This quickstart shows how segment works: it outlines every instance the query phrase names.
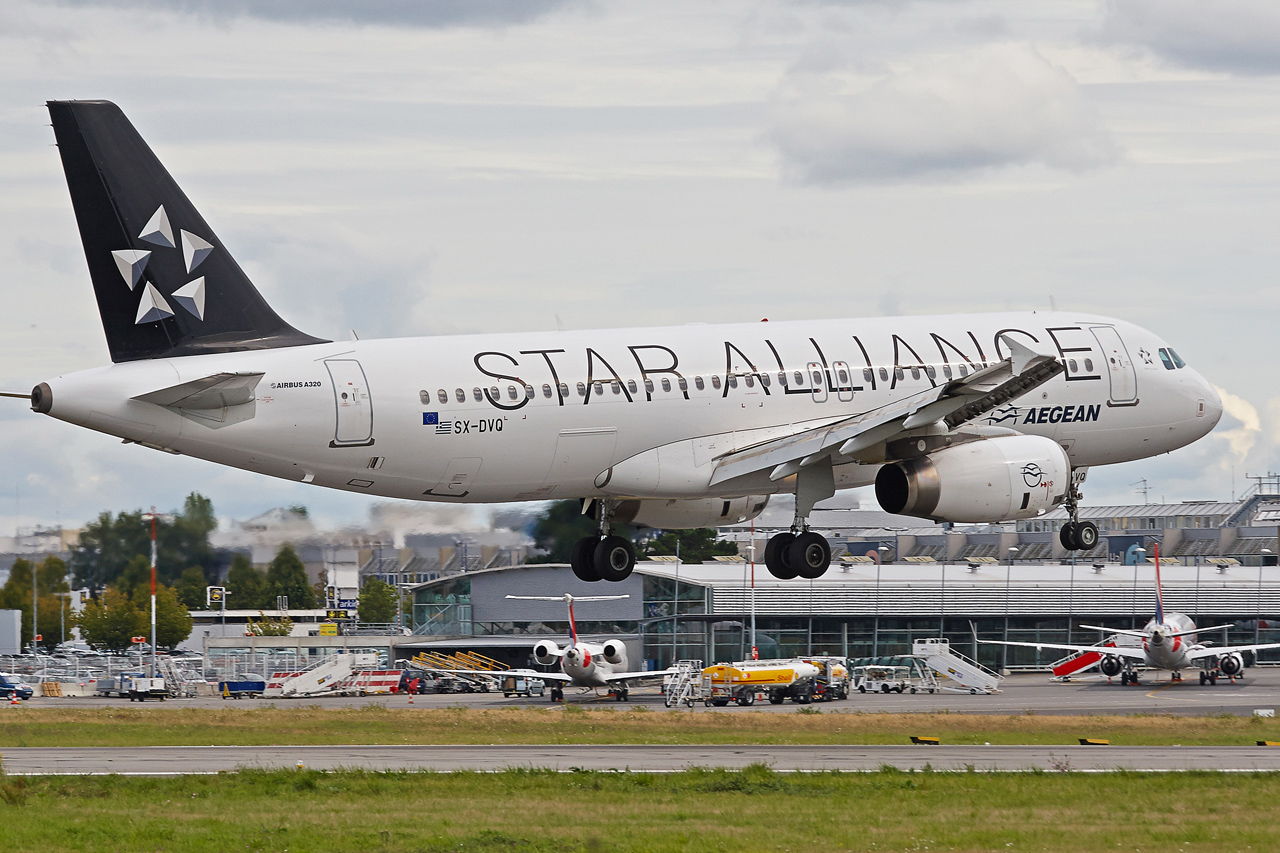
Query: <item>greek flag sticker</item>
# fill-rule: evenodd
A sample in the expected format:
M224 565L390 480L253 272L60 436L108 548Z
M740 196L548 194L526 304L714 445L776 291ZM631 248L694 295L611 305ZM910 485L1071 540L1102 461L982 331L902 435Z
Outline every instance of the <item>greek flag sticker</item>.
M424 412L422 421L423 425L436 425L439 423L438 412Z

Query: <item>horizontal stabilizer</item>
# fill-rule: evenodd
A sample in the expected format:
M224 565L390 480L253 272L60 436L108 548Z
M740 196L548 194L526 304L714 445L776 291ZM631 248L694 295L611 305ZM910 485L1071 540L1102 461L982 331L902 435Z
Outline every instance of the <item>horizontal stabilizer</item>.
M265 373L259 372L245 373L219 373L136 396L133 399L157 405L186 410L206 410L226 408L244 404L254 400L256 386Z

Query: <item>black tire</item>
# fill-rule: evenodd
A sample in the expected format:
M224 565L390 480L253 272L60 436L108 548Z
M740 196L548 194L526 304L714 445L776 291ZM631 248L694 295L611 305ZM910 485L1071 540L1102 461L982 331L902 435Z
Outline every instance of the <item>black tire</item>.
M830 547L825 537L813 532L805 532L795 537L789 548L789 562L800 577L807 579L815 579L824 575L830 564Z
M889 693L891 689L889 685L886 683L881 685L881 692L885 694Z
M635 550L631 542L623 537L612 535L603 538L595 546L593 557L595 571L603 581L618 582L626 579L631 573L635 563Z
M729 699L711 699L711 704L716 707L726 707L729 703Z
M771 537L767 542L765 552L765 560L768 571L774 576L779 579L787 580L796 578L798 574L797 570L793 568L790 559L790 548L796 537L788 531Z
M1096 525L1091 522L1080 522L1076 528L1075 533L1075 538L1078 550L1089 551L1096 547L1098 543L1098 529Z
M769 703L776 705L781 704L785 701L785 697L778 691L772 691L769 695Z
M571 549L570 562L574 575L579 579L586 582L595 582L602 579L595 570L594 559L594 549L598 541L598 537L586 537L576 541Z
M1199 674L1199 684L1202 686L1206 684L1207 677L1205 672L1201 671Z
M1077 526L1075 522L1069 521L1063 524L1059 534L1059 539L1064 549L1071 551L1080 550L1079 544L1076 539L1076 530Z
M865 685L860 685L858 688L859 692L864 694L867 692L866 687Z

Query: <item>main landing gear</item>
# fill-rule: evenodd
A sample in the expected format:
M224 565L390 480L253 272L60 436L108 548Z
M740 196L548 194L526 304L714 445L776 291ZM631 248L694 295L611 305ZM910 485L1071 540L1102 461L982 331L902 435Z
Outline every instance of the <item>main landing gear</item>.
M1071 486L1064 501L1064 507L1069 515L1069 519L1060 530L1060 541L1065 550L1072 551L1090 551L1098 545L1098 527L1091 522L1080 522L1079 517L1079 501L1082 497L1078 490L1078 482L1083 481L1083 472L1078 481L1073 470Z
M599 534L577 540L571 549L570 562L574 575L583 581L592 582L603 580L614 582L625 580L631 573L635 564L635 550L631 542L623 537L611 534L610 523L614 508L612 500L602 498L599 502Z
M796 476L796 514L790 531L773 535L765 545L765 562L770 573L781 580L798 578L815 579L824 575L830 565L831 555L830 547L825 537L810 530L807 521L815 503L833 495L835 491L831 460L829 457L809 467L800 469Z

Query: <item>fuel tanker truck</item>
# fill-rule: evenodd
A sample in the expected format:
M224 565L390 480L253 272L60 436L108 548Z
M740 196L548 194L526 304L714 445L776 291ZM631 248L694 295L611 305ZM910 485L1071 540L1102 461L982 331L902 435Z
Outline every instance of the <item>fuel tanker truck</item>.
M809 704L814 701L847 697L848 691L847 668L835 659L820 659L810 660L794 659L790 660L748 661L714 665L703 670L703 697L706 704L724 708L731 700L744 707L754 704L757 696L764 695L773 704L779 704L789 699L798 704Z

